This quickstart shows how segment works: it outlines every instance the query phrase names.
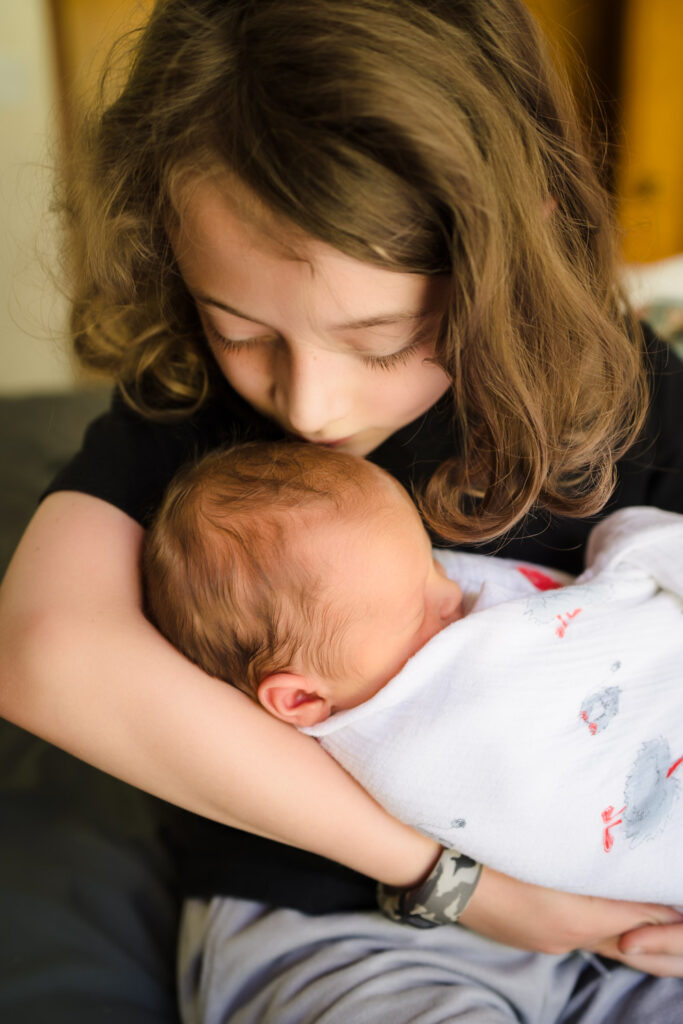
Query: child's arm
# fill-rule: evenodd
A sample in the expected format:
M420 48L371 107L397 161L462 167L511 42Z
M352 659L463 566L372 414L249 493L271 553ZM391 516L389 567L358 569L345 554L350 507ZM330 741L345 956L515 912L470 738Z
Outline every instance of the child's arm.
M390 876L391 884L408 884L430 868L439 846L390 818L315 743L272 718L238 691L204 674L179 654L142 615L138 561L143 529L125 514L105 502L80 494L61 492L47 498L39 508L16 553L0 593L0 713L99 768L167 800L218 821L330 856L375 877ZM372 830L375 840L360 852L347 826L350 819L361 834ZM257 750L259 771L253 770Z
M0 592L0 713L100 768L161 797L210 818L327 856L394 886L413 886L428 872L439 851L437 844L391 818L313 741L267 715L243 695L192 666L161 637L142 615L138 560L143 531L131 518L107 503L85 495L63 492L52 495L40 506L19 547ZM557 951L590 944L644 922L673 920L673 916L662 908L568 896L530 887L485 869L465 919L471 927L519 946Z

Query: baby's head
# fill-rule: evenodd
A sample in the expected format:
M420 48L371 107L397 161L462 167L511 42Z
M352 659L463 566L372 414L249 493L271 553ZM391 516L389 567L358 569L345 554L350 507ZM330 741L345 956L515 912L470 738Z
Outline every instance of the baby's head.
M432 558L430 541L411 499L395 480L373 464L352 455L307 444L253 443L210 455L174 478L145 542L143 564L149 615L170 641L208 673L239 687L279 718L300 726L312 725L337 710L354 706L374 695L431 636L460 616L461 590Z

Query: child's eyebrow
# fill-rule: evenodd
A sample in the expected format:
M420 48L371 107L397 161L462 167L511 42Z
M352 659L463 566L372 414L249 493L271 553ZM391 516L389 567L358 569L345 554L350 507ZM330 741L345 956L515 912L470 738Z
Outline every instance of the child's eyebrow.
M350 321L335 325L328 329L338 331L353 329L360 329L391 324L408 321L415 321L423 319L430 315L430 310L420 311L421 312L398 311ZM200 293L194 293L195 300L203 304L215 306L225 312L250 322L268 326L258 319L228 304Z
M352 329L359 329L390 324L407 321L414 321L426 318L429 314L429 310L417 313L403 312L391 313L344 323L336 325L329 329L337 331Z

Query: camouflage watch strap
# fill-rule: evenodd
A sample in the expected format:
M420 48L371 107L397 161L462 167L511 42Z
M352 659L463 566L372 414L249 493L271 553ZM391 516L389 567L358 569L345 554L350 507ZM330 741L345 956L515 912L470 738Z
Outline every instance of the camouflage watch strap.
M377 899L379 907L383 914L394 921L420 928L428 928L457 922L472 897L481 873L482 866L468 856L452 849L446 849L442 853L431 872L421 884L410 890L396 889L379 883L377 889Z

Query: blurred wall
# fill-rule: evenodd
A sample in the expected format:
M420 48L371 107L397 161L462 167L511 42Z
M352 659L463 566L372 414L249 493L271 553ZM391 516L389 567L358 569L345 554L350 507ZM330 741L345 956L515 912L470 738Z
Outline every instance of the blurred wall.
M49 210L51 182L49 168L58 123L55 57L47 0L0 0L0 235L0 391L4 393L68 388L73 383L73 374L63 341L67 307L44 269L54 260L54 231L50 223Z
M595 119L608 144L602 178L615 195L624 261L631 263L649 263L683 253L683 0L525 0L562 54L587 123Z

